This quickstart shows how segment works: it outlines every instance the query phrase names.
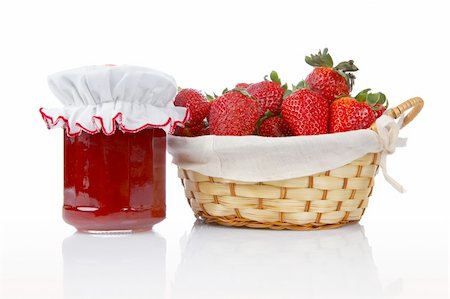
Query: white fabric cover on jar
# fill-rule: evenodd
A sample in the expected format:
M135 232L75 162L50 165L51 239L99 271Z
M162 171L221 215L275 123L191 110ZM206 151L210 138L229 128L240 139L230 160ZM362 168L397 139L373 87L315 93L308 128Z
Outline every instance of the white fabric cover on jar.
M173 103L177 88L174 78L162 72L152 69L142 67L125 65L119 66L99 65L97 66L88 66L60 72L49 76L48 81L50 88L55 95L64 105L63 107L49 109L41 108L40 112L48 127L53 128L64 127L69 136L79 135L83 131L92 134L102 132L107 135L114 134L116 127L125 132L135 132L150 127L163 129L167 132L172 132L177 123L184 123L188 117L188 111L182 107L175 107Z

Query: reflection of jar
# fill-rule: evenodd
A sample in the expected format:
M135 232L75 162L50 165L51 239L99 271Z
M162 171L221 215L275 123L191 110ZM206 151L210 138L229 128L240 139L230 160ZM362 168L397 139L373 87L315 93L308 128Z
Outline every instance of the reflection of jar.
M166 132L170 132L177 124L186 121L188 115L185 107L174 107L173 100L176 93L176 83L172 77L164 73L151 69L133 66L110 66L90 66L61 72L49 76L49 85L54 94L64 104L62 108L40 109L41 115L49 128L64 128L64 202L63 215L66 222L85 232L125 232L147 230L165 217L165 164Z
M166 249L165 239L157 233L150 232L135 234L99 235L76 233L65 239L62 245L63 265L63 289L65 298L164 298L166 291L165 259Z
M165 132L160 129L145 129L135 133L124 133L118 130L112 135L82 133L78 136L70 137L64 134L64 204L63 215L65 221L80 230L87 231L126 230L146 230L165 218Z

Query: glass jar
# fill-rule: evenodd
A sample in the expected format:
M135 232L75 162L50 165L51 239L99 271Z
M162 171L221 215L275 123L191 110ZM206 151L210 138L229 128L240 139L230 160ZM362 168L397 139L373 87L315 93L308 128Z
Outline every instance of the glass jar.
M63 217L66 222L81 231L93 233L110 232L129 232L149 230L152 226L165 218L165 164L166 134L162 129L150 128L133 133L127 133L117 130L111 135L106 135L102 133L92 134L83 132L78 136L68 136L64 133L64 196Z

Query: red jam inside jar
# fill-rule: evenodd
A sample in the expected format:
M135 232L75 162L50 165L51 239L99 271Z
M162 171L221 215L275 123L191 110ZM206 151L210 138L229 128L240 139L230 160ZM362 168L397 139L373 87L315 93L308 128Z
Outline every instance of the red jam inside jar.
M166 134L162 129L150 128L134 133L125 133L118 130L113 134L108 136L102 133L92 134L83 132L78 136L68 136L64 133L64 198L63 217L66 222L81 231L90 232L138 231L149 230L152 226L165 218L165 168Z

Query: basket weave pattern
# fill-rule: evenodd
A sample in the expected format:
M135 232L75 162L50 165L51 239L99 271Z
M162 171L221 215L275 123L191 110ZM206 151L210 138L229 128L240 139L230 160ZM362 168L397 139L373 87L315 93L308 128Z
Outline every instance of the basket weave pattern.
M185 194L192 209L197 217L202 219L206 222L211 222L229 226L243 226L255 228L287 229L298 230L310 230L332 228L359 221L366 208L374 186L374 177L378 171L381 153L370 153L342 167L312 175L285 180L254 183L231 180L215 177L206 176L194 171L179 168L178 175L185 189ZM404 111L414 108L405 118L403 125L409 123L419 112L424 104L421 98L413 98L389 111L389 115L395 118L399 117Z
M286 180L255 183L227 180L221 178L209 177L193 171L179 169L179 176L182 180L189 203L196 215L208 222L216 222L224 225L239 226L246 226L258 228L291 229L300 229L304 230L335 227L359 220L368 204L368 200L373 188L375 175L377 171L380 155L376 153L367 155L339 168L314 175Z

